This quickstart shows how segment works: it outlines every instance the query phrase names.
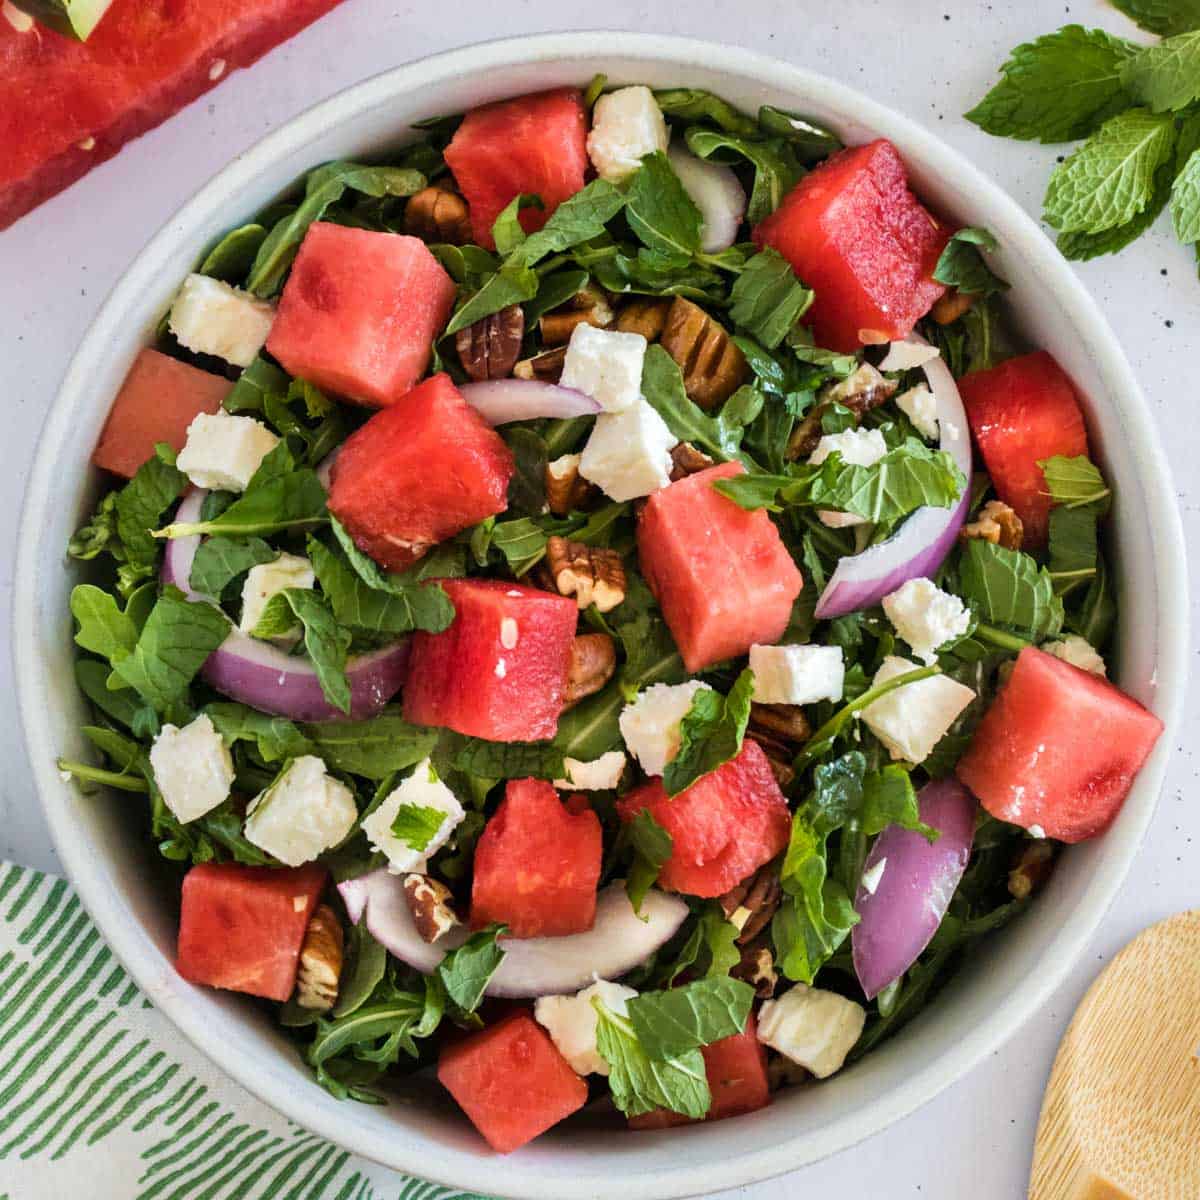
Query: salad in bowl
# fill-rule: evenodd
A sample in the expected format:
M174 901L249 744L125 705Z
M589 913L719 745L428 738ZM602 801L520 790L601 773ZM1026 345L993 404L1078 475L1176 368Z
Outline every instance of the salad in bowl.
M1103 834L1163 728L1159 719L1107 681L1105 655L1118 615L1102 536L1111 494L1090 449L1077 387L1050 354L1012 342L986 228L957 228L921 202L889 140L847 147L805 116L766 106L753 116L697 89L608 88L600 78L424 122L424 137L384 162L317 165L290 196L220 238L187 278L117 394L92 459L114 483L69 548L95 570L70 598L98 764L61 760L71 778L146 796L148 843L180 869L179 974L196 984L242 992L271 1005L320 1084L340 1097L379 1102L397 1075L423 1071L451 1095L493 1150L510 1153L587 1105L607 1106L634 1131L733 1117L765 1107L780 1087L817 1086L891 1036L927 1004L978 942L1033 904L1061 846Z

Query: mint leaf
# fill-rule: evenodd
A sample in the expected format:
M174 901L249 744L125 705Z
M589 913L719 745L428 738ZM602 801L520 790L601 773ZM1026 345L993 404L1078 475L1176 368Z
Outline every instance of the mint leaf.
M442 335L447 337L506 307L533 299L538 290L539 280L536 272L519 262L514 255L514 261L506 264L493 274L487 277L478 289L458 307Z
M1116 253L1138 238L1152 226L1170 199L1175 166L1169 161L1163 163L1156 171L1152 196L1146 207L1134 217L1125 223L1098 233L1079 232L1059 233L1055 243L1066 258L1077 261L1086 261L1103 254Z
M1108 501L1111 492L1098 468L1085 456L1055 456L1045 460L1039 460L1037 465L1042 469L1049 492L1055 504L1075 507Z
M1142 49L1122 65L1122 79L1126 87L1155 113L1178 111L1200 97L1200 31L1179 34Z
M783 198L804 172L788 142L777 138L766 139L742 137L697 126L687 131L686 142L692 153L703 159L735 163L742 159L752 164L755 170L754 181L747 207L746 220L754 225L778 208Z
M288 588L274 594L268 602L253 632L254 637L267 638L282 636L293 630L298 620L303 628L305 649L315 670L323 694L330 704L344 713L349 714L351 701L350 685L345 673L348 650L352 639L349 631L339 627L329 605L312 590L300 588Z
M507 927L499 924L472 934L462 946L448 954L438 966L437 972L449 997L466 1013L474 1012L482 999L487 985L503 960L505 952L497 940L507 932Z
M1000 626L1034 642L1039 642L1056 635L1061 630L1064 618L1062 602L1055 594L1052 577L1029 555L975 538L965 543L959 568L961 593L977 617L987 623Z
M398 838L405 842L414 852L421 853L425 850L441 828L447 817L446 812L436 807L408 803L400 805L390 831Z
M679 987L656 992L645 992L627 1001L628 1018L639 1043L649 1058L660 1060L678 1057L691 1051L744 1031L754 996L754 988L742 981L720 976L699 980Z
M275 561L280 552L258 537L215 536L202 541L195 554L189 581L192 588L202 594L218 599L231 581L254 566Z
M596 179L559 205L542 229L526 237L514 251L512 257L513 264L528 267L534 265L548 254L560 253L601 235L607 225L625 206L626 196L608 180Z
M413 725L404 720L399 709L390 707L373 717L362 720L325 722L303 726L303 733L330 767L338 771L380 781L386 780L390 775L429 758L438 742L439 731Z
M565 770L563 763L564 751L555 744L547 742L493 742L444 729L439 744L439 755L455 768L468 774L492 780L531 778L550 780L562 778Z
M158 445L154 456L142 464L132 480L119 490L113 503L115 515L115 530L120 543L120 554L110 545L109 550L123 565L121 576L128 585L153 576L160 548L152 533L164 513L188 485L187 477L174 466L175 454L167 445Z
M1008 283L992 272L980 252L980 247L993 252L997 247L996 238L987 230L980 227L968 227L959 230L952 235L939 258L933 274L935 280L968 295L989 295L1008 290Z
M1049 518L1049 571L1058 594L1064 596L1096 578L1099 559L1097 525L1110 507L1111 493L1100 472L1086 456L1070 457L1057 456L1039 462L1055 505Z
M519 210L531 207L543 208L542 200L537 195L519 194L513 198L493 221L492 232L497 252L503 257L509 255L523 243L527 236L519 220Z
M814 293L803 285L785 258L772 248L767 248L750 259L735 281L731 293L730 319L739 327L744 329L768 349L774 349L782 342L813 301Z
M1178 239L1185 244L1200 240L1200 148L1193 151L1173 183L1170 202L1174 227Z
M626 205L625 214L630 227L639 240L650 250L673 259L689 259L700 250L701 215L673 169L665 153L658 151L644 157L641 166L628 183L625 194Z
M70 609L79 626L75 636L76 643L114 664L133 652L138 638L138 630L131 616L121 608L112 594L92 585L81 584L71 590Z
M802 164L813 165L843 148L840 139L829 130L814 123L804 116L764 104L758 111L758 120L761 130L768 135L780 138L788 142Z
M710 121L724 131L746 136L754 136L759 130L754 119L736 109L723 99L708 91L690 88L660 89L654 92L655 99L664 115L686 122Z
M1109 0L1115 7L1135 21L1141 28L1164 37L1200 28L1200 0Z
M681 744L679 752L666 766L663 776L664 789L671 797L685 790L699 779L735 757L740 752L749 717L754 684L753 672L746 668L739 676L727 696L707 688L696 691L689 710L681 722Z
M1148 206L1153 198L1156 172L1171 156L1175 139L1174 119L1168 115L1156 115L1143 108L1134 108L1111 118L1051 174L1044 202L1044 220L1063 232L1098 233L1125 224Z
M313 744L294 723L286 718L263 713L237 702L216 702L205 706L204 710L225 742L231 746L240 741L252 742L265 762L272 763L313 753Z
M672 854L673 842L670 833L655 820L648 808L642 808L627 826L634 856L626 881L626 892L633 908L639 915L646 895L657 879L660 871Z

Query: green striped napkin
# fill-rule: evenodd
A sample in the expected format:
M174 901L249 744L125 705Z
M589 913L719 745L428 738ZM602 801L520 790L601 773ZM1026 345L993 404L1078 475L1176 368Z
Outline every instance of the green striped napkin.
M113 957L70 887L62 880L0 860L0 1200L306 1200L483 1200L401 1175L359 1159L287 1121L216 1070L154 1010Z

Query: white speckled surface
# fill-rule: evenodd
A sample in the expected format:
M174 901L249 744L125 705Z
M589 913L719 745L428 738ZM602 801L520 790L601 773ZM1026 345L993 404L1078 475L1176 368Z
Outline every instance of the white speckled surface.
M0 236L0 391L7 415L0 486L0 626L9 638L15 525L40 422L78 338L120 271L151 234L198 185L268 130L341 87L409 59L471 41L526 32L603 26L732 41L840 77L929 126L991 174L1036 216L1048 169L1061 148L994 140L959 117L983 94L1010 47L1071 20L1131 33L1121 15L1095 0L1071 4L1016 0L994 5L973 0L841 0L835 5L775 0L693 0L690 6L651 5L643 0L518 0L506 6L460 0L451 23L439 23L433 7L387 0L350 1L247 73L241 73ZM1200 830L1194 754L1187 743L1177 746L1157 819L1120 898L1087 956L1041 1018L965 1080L914 1116L857 1148L789 1177L736 1193L757 1200L803 1194L934 1200L1008 1200L1024 1193L1040 1098L1058 1038L1100 964L1142 927L1173 911L1200 904L1200 878L1191 859ZM1196 464L1200 455L1192 350L1200 341L1200 286L1192 256L1176 244L1163 220L1124 255L1080 266L1080 275L1104 307L1143 384L1172 463L1189 546L1200 538ZM11 661L0 657L0 821L0 856L52 870L58 867L37 808L12 705ZM1187 732L1198 714L1193 696L1181 727Z

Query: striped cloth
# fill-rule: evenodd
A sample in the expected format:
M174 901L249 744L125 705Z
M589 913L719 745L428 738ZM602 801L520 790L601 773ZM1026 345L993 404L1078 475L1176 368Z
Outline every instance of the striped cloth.
M484 1200L397 1174L359 1159L292 1124L220 1074L153 1009L114 958L66 881L0 860L0 1200L360 1200Z

